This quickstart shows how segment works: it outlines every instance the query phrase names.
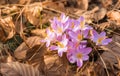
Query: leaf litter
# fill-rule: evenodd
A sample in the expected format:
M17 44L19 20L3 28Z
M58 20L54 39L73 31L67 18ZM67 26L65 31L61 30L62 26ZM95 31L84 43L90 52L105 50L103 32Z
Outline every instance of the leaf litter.
M120 54L119 56L120 50L120 34L119 36L120 30L120 4L119 6L120 0L95 0L97 1L91 0L1 0L0 3L0 75L5 76L5 75L10 76L120 76ZM45 36L45 30L44 26L50 27L49 26L49 20L55 16L59 16L62 12L66 13L69 16L73 18L79 18L81 15L85 17L87 21L85 21L99 31L103 31L104 30L107 32L108 36L112 37L112 42L106 46L102 46L98 48L97 49L97 50L99 54L93 53L91 53L89 61L85 62L84 66L82 68L78 69L77 68L73 63L73 65L69 64L65 57L63 56L62 58L58 57L56 52L52 52L47 48L46 48L44 43L40 42ZM21 44L20 42L18 46L13 52L12 48L7 45L9 41L15 37L17 35L19 35L23 41ZM13 41L13 43L19 42L19 39L15 40L17 41ZM99 53L99 50L102 50L102 53ZM25 31L27 30L28 32ZM9 49L4 49L7 48Z

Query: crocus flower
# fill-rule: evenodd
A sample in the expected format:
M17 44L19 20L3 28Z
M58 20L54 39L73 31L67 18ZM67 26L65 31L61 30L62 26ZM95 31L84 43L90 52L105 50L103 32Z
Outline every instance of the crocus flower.
M59 22L63 24L67 22L69 19L68 15L67 17L63 12L60 17L54 17L52 21L51 19L50 21L52 23L56 21Z
M51 27L56 34L57 36L61 36L67 29L69 26L69 22L64 23L64 24L56 20L52 22Z
M42 42L46 42L46 47L49 47L50 43L55 41L56 36L52 29L48 28L46 31L46 36L44 40L42 40Z
M66 23L68 21L69 17L64 14L63 12L60 17L56 18L62 23Z
M80 42L83 40L83 39L87 37L88 31L79 31L79 30L75 32L71 31L68 32L68 33L71 39L71 40L77 42L75 41Z
M78 20L77 19L78 23L80 30L93 29L92 27L86 24L85 25L85 20L83 16L81 16Z
M70 62L70 63L74 63L77 62L77 66L80 67L83 65L83 61L85 61L89 59L89 58L88 54L93 50L89 47L85 48L79 48L75 50L68 51L67 53L67 57Z
M52 50L58 50L58 54L61 58L64 51L65 52L66 52L68 48L67 46L68 42L68 38L67 40L65 33L62 37L62 40L56 43L57 45L58 46L53 45L49 48Z
M95 41L96 45L106 45L110 42L113 40L111 38L107 38L106 40L106 33L104 31L99 34L94 30L93 31L93 39L92 39L94 43Z
M74 19L69 19L69 22L70 24L68 29L74 31L75 32L79 30L78 23L78 21Z
M87 41L85 40L83 41L79 42L81 43L77 42L71 41L68 42L68 47L67 45L68 49L75 49L79 47L80 48L85 48L87 43Z

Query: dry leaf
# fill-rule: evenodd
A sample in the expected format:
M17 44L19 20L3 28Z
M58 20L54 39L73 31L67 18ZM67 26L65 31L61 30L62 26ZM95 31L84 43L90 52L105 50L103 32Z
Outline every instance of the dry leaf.
M100 8L99 10L94 13L94 20L97 21L98 21L104 18L107 12L108 11L104 8Z
M88 8L88 0L77 0L78 7L83 10L87 10Z
M38 2L40 0L19 0L19 4L30 4L28 3ZM41 1L42 1L43 0L41 0Z
M44 76L40 74L38 70L39 69L34 68L34 67L29 65L16 62L12 62L10 63L1 63L0 66L1 67L0 70L2 71L0 71L3 76Z
M7 2L4 0L0 0L0 5L5 4Z
M15 33L15 28L14 24L12 20L12 17L6 17L8 18L0 19L0 30L1 36L0 34L1 38L0 36L1 40L0 38L1 41L5 41L13 37Z
M30 23L37 26L40 25L40 21L41 13L40 15L42 8L42 4L38 5L35 5L29 6L25 8L24 15L28 20Z
M11 6L7 7L8 6L4 7L5 8L1 10L1 14L4 14L2 15L7 14L8 15L19 11L21 9L19 8L18 7L14 5L15 6Z
M56 69L59 67L59 59L57 54L53 55L54 54L50 55L45 55L45 59L44 57L45 61L45 63L48 70L47 72L47 76L60 76L60 72Z
M31 30L31 34L36 36L40 36L41 38L45 37L45 30L47 29L41 29L43 30L39 29L34 29L36 30Z
M6 3L11 4L19 3L17 2L20 0L7 0Z
M31 37L26 40L26 43L24 42L16 49L14 53L16 58L19 59L26 61L31 65L32 65L37 68L38 68L40 72L45 73L46 67L45 68L44 55L45 50L46 52L46 48L44 44L45 43L42 43L40 42L41 38L36 36L32 37Z
M100 62L100 61L98 61L100 64L103 65L103 67L108 69L113 72L114 75L115 74L115 76L117 76L116 72L119 72L119 70L118 69L120 69L120 65L119 64L120 64L119 60L120 60L120 36L117 35L113 35L113 38L112 38L113 41L111 43L106 46L101 46L102 49L107 50L105 52L103 52L103 54L101 56L104 61L105 65L103 64L103 61ZM116 68L113 68L114 66L116 66ZM112 71L113 69L114 71ZM105 66L106 65L106 67ZM111 67L113 67L111 68ZM116 69L117 68L117 69Z
M120 25L120 12L116 11L110 11L107 13L107 17L112 21L115 21L116 23L116 25Z
M102 3L103 7L105 7L106 8L110 6L110 4L111 6L113 2L111 1L113 0L98 0Z
M55 10L65 12L66 10L64 4L60 1L54 2L50 1L46 1L44 2L43 3L44 7L47 7L49 10L49 8Z
M106 28L110 26L110 23L109 22L105 22L100 24L98 25L100 26L98 26L101 31L102 29L102 31Z
M32 37L30 37L25 41L27 42L24 42L16 49L14 53L16 58L19 59L25 59L26 57L27 51L28 51L33 47L37 45L38 45L42 44L40 42L41 38L36 36Z
M19 0L19 4L25 4L30 3L31 0Z

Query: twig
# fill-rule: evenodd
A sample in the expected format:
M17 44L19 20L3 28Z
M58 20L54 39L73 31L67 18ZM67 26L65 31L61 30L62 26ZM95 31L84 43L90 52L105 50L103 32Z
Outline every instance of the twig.
M91 41L91 44L96 52L97 52L102 62L105 67L105 68L107 75L108 76L110 76L108 71L107 68L107 67L103 59L100 54L97 50L92 43Z

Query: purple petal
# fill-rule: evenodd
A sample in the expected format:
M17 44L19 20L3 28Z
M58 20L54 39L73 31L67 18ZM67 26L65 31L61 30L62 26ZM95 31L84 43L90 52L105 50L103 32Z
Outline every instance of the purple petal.
M61 19L64 18L65 14L63 12L60 17Z
M66 47L68 43L68 40L66 38L63 42L63 43Z
M87 41L85 39L83 42L82 40L79 46L79 49L85 48L87 43Z
M54 28L54 31L57 27L57 21L55 20L57 20L55 16L53 20L51 20L51 26L53 30Z
M113 40L111 39L105 39L102 41L102 45L106 45Z
M75 32L71 31L69 31L69 36L74 39L76 39L77 36Z
M97 42L98 38L96 37L95 36L92 40L94 41L92 42Z
M59 46L58 50L58 54L61 58L63 53L63 52L67 52L67 47L61 48Z
M89 56L88 55L84 55L82 58L84 62L85 61L89 59Z
M85 27L86 25L86 29L92 30L94 28L86 24Z
M50 46L50 42L51 41L47 40L46 45L46 47L49 47Z
M50 50L57 50L58 48L58 46L56 46L52 45L51 47L50 45Z
M92 50L93 49L89 47L87 48L80 49L80 52L84 55L85 55L89 54Z
M79 21L80 21L80 22L85 20L83 16L79 16L81 17L77 20Z
M62 37L62 43L66 46L68 43L68 38L67 40L66 35L65 33Z
M59 49L58 51L58 55L61 57L62 57L64 50L63 49Z
M104 37L105 35L106 37L106 31L105 33L104 31L100 33L100 36Z
M62 22L65 23L69 18L70 17L66 16L63 12L60 17Z
M83 60L82 59L78 59L77 61L77 65L78 67L82 67L83 63Z
M75 63L76 62L76 58L73 56L69 57L68 56L68 60L71 62L69 63Z
M64 26L64 30L66 31L70 25L70 22L66 22Z
M83 33L84 38L86 38L88 35L89 30L84 30Z
M99 37L99 35L96 30L93 30L93 36L97 38Z
M58 55L61 57L62 57L63 51L58 51Z

